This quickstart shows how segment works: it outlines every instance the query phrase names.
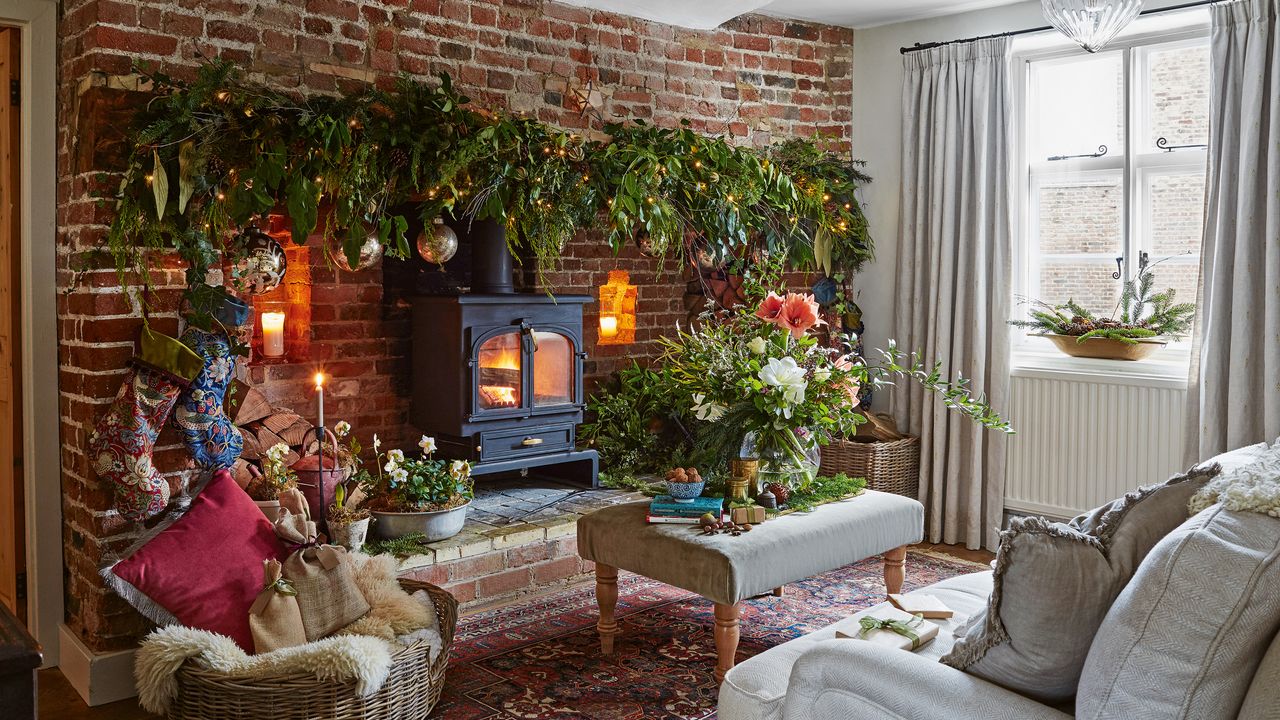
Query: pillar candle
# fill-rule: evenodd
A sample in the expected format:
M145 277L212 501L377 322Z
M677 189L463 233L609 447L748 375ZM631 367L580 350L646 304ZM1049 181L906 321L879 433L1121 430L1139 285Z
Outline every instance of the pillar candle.
M618 330L618 317L611 315L600 315L600 331L601 337L608 338L616 337Z
M318 427L323 429L325 427L324 408L324 392L323 383L324 377L322 373L316 373L315 378L316 388L318 403Z
M262 317L263 351L264 356L274 358L282 357L284 353L284 332L285 312L264 312Z

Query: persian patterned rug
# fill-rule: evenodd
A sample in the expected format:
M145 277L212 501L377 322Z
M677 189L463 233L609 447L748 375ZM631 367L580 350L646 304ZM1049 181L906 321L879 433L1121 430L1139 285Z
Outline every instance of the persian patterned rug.
M713 603L686 591L628 573L619 573L617 616L621 634L616 637L614 655L602 656L595 624L598 618L592 582L461 618L443 696L432 717L444 720L546 720L568 718L583 720L686 720L715 718L717 687L714 677ZM743 602L738 661L836 621L883 600L882 562L874 557L786 587L785 597L764 596ZM983 570L986 566L926 552L908 554L905 590L915 589L960 574Z

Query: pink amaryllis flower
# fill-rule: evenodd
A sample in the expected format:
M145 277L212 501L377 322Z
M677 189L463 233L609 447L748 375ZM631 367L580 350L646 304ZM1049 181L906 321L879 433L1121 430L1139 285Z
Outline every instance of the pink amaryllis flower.
M780 327L789 330L793 338L800 338L807 330L816 325L825 323L819 316L819 305L811 294L789 293L784 300L781 310L774 322Z
M775 322L782 310L784 303L784 298L773 292L769 292L768 296L763 300L755 314L757 317L770 322Z

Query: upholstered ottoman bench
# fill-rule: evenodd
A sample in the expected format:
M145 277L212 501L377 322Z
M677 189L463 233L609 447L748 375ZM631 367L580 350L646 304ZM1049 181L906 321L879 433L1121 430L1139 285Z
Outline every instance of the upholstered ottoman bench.
M648 502L631 503L606 508L579 518L577 526L578 551L583 558L595 562L597 600L600 612L598 625L603 653L610 654L618 627L614 614L617 597L617 570L622 569L699 594L714 603L717 681L733 666L739 635L740 601L771 591L781 595L783 586L882 553L886 588L890 593L901 590L906 546L923 539L923 506L913 499L867 490L857 497L767 521L738 536L720 535L704 536L692 525L650 524L646 521Z

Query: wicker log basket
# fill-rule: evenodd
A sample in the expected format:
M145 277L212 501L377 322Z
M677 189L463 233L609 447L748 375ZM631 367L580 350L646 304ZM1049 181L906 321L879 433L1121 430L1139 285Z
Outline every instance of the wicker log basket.
M429 594L439 619L442 648L434 662L429 661L429 643L420 640L396 653L388 679L377 692L362 698L355 695L355 682L327 683L305 674L271 677L238 678L199 668L188 662L177 673L180 690L167 715L172 720L213 720L253 718L276 720L312 720L322 718L339 718L346 720L419 720L427 717L441 696L457 618L457 602L450 594L433 585L401 578L400 584L409 594L422 589Z
M859 428L863 433L854 438L835 440L822 448L820 473L824 475L846 474L851 477L862 477L866 479L868 489L902 495L914 499L918 498L920 449L918 437L898 433L889 416L867 414L868 424Z

